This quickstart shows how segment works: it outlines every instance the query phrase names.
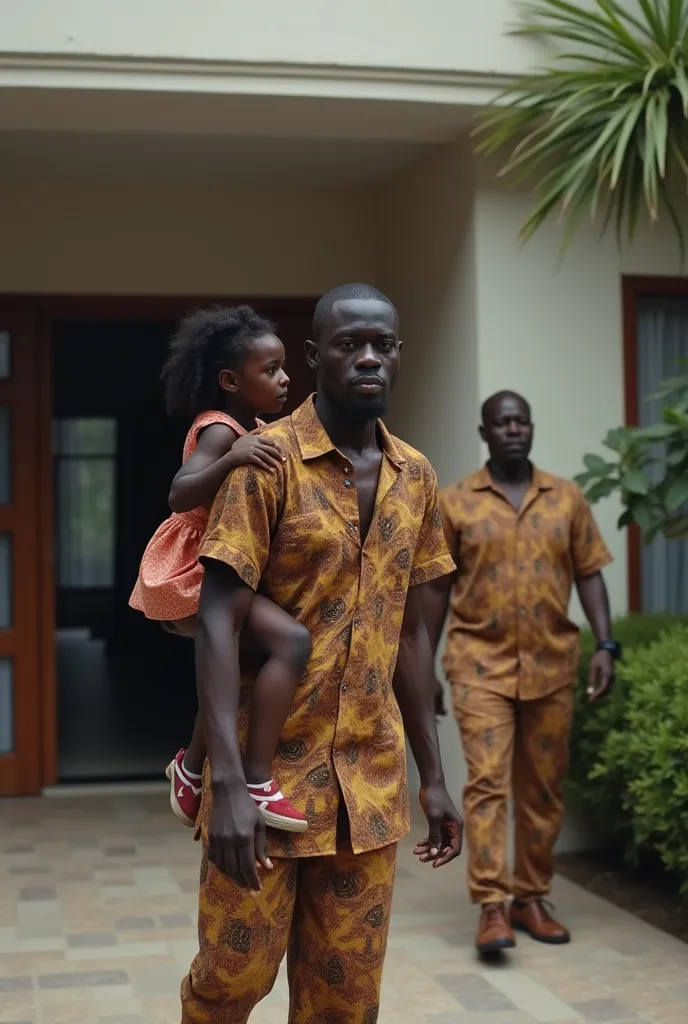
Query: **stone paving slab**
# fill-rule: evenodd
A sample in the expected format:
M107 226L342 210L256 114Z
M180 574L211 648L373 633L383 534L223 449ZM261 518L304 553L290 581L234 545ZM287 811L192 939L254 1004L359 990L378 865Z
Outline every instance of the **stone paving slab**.
M84 796L0 801L0 1024L176 1024L179 1020L178 985L195 950L196 890L200 853L190 831L176 824L163 793L119 796ZM385 1024L688 1024L688 946L563 879L556 879L554 898L559 916L572 929L573 943L567 947L546 947L521 936L515 951L497 964L480 963L472 949L477 914L467 901L461 863L439 871L424 869L412 857L410 843L401 848L380 1019ZM252 1024L286 1024L288 1007L284 969L271 996L252 1014Z

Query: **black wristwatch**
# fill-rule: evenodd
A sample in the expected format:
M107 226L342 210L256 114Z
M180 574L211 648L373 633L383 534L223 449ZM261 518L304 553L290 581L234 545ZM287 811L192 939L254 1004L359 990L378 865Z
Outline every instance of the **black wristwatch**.
M597 649L598 651L602 650L610 653L614 661L620 660L622 655L622 647L618 642L612 640L608 641L602 641L597 643Z

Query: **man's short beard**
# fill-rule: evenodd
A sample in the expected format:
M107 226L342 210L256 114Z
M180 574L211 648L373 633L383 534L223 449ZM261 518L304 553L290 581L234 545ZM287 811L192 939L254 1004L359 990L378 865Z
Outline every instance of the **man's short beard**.
M363 395L355 395L352 401L346 405L346 411L349 417L357 421L367 421L384 417L387 410L388 398L387 394L367 397Z

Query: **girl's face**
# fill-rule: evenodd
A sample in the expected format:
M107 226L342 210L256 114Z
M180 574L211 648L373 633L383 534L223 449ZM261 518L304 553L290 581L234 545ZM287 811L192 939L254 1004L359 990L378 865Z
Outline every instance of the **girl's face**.
M220 372L220 384L223 389L236 395L247 406L258 412L274 414L281 412L287 397L289 379L284 370L285 350L281 341L274 334L266 334L252 340L243 363L237 370Z

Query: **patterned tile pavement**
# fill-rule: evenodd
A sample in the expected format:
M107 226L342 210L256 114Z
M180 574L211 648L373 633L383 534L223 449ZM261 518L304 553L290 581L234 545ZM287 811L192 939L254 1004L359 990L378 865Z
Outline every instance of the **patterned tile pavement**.
M0 802L0 1024L174 1024L179 1021L178 986L195 950L195 894L200 849L167 810L165 794L51 797ZM421 870L406 845L402 848L380 1020L384 1024L631 1024L685 1024L688 1019L688 947L559 878L554 892L559 914L575 932L571 947L549 949L522 937L514 954L502 964L486 965L476 961L472 946L476 918L464 894L462 869ZM272 996L252 1015L252 1024L287 1024L286 982L281 975Z

